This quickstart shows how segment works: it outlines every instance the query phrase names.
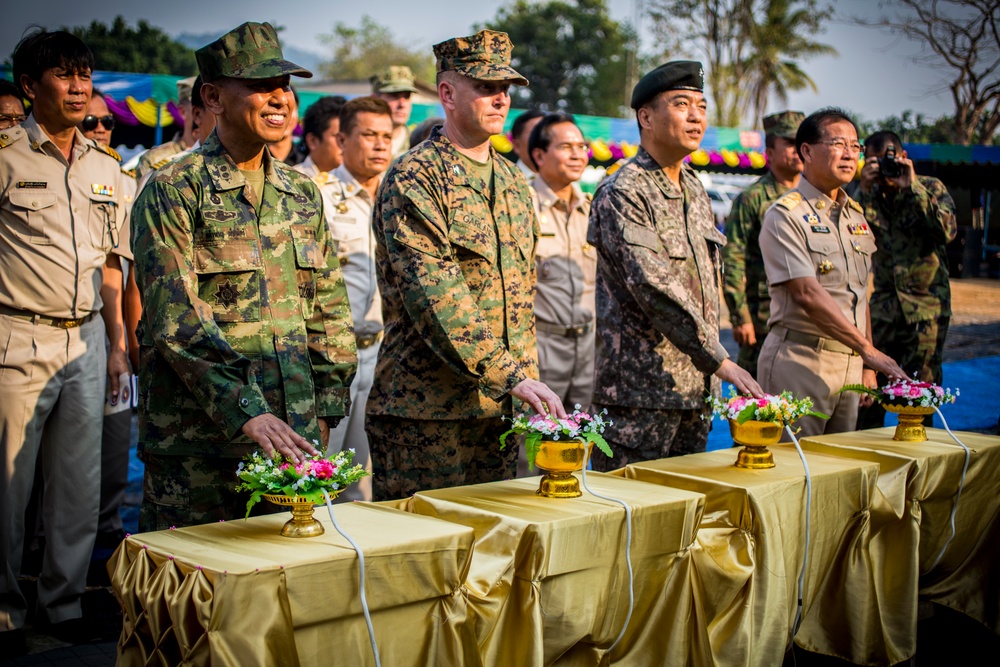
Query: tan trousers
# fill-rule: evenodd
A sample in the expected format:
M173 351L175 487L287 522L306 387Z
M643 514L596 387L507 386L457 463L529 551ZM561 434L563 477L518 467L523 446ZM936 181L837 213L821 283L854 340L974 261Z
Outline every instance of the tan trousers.
M370 457L368 437L365 431L365 410L368 397L373 384L374 372L380 344L376 343L370 347L357 350L358 365L356 374L350 388L350 415L341 420L340 424L331 432L327 450L328 456L346 449L355 448L353 463L363 465L368 472L372 473L372 465ZM338 496L337 502L347 502L357 500L372 501L372 477L368 475Z
M808 416L795 423L801 429L797 437L855 431L859 404L859 395L851 392L836 394L844 385L862 383L863 363L860 356L815 349L802 344L779 339L775 334L769 333L763 344L758 362L758 381L764 391L773 395L789 389L797 399L808 396L814 400L814 410L831 416L828 421Z
M45 488L42 510L47 541L38 586L38 607L49 622L56 623L82 616L81 601L97 528L100 487L102 419L106 378L105 328L99 316L77 328L64 329L0 315L0 452L4 468L0 483L0 631L21 627L27 615L26 602L17 581L21 563L25 512L32 486L36 461L40 454Z

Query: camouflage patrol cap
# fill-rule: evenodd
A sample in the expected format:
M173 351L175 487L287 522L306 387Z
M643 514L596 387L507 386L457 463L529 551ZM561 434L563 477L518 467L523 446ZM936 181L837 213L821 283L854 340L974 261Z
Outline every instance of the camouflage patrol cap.
M701 63L696 61L673 61L664 64L652 70L643 76L634 87L631 100L631 108L637 110L654 98L660 92L671 90L690 90L702 92L704 88L704 70Z
M784 111L766 116L762 119L763 128L767 137L779 137L794 140L798 129L805 117L804 113L797 111Z
M455 38L434 45L433 49L437 60L436 64L437 72L454 71L470 78L481 80L509 81L516 85L528 86L528 80L510 66L511 52L513 47L507 34L490 30L483 30L472 36Z
M192 90L193 85L197 77L193 76L181 79L176 82L178 101L178 105L188 104L191 102Z
M294 75L310 78L312 73L298 65L284 59L281 47L274 29L269 23L246 22L208 45L196 50L196 56L203 82L208 83L224 77L243 79L264 79L286 75Z
M418 92L414 85L414 76L410 68L406 66L391 66L371 77L370 79L373 94L407 92L414 93Z

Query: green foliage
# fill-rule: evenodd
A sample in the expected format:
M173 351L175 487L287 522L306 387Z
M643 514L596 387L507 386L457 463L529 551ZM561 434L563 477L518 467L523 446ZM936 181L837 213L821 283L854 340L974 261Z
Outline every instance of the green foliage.
M88 27L63 28L82 39L93 52L96 62L96 69L123 72L189 76L197 73L197 65L193 50L174 40L159 28L151 26L144 20L139 20L135 28L130 27L122 16L117 16L110 26L95 20Z
M320 70L325 77L334 80L363 81L386 67L397 65L408 66L418 80L433 86L435 79L435 62L431 49L426 47L413 48L397 42L389 29L375 21L372 17L364 15L358 28L338 21L330 34L320 36L320 40L331 48L331 58L320 65Z
M511 5L499 9L494 20L487 25L475 26L474 30L488 27L508 33L513 43L512 66L529 80L530 87L512 87L512 105L519 108L536 107L546 111L565 111L582 114L621 117L628 111L628 100L634 82L630 52L637 40L630 27L624 26L610 17L606 0L577 0L530 3L525 0L518 0Z

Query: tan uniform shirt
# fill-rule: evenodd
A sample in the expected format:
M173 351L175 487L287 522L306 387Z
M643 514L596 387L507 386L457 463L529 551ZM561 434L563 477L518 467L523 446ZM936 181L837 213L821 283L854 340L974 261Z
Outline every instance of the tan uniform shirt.
M50 317L77 319L99 310L103 265L109 252L128 256L129 245L126 207L123 203L124 179L119 162L77 130L71 164L31 116L21 126L0 131L0 305Z
M379 333L383 328L381 299L376 278L375 251L376 243L372 227L372 217L373 201L367 190L362 187L343 164L332 172L337 181L331 189L336 192L334 207L325 211L331 234L337 245L337 251L349 296L356 336L368 337Z
M864 333L867 329L867 289L875 242L859 205L839 189L837 202L823 194L803 177L798 187L785 194L772 205L765 215L760 237L760 245L772 300L769 327L779 325L788 329L822 337L827 336L803 310L797 306L783 284L795 278L814 277L836 302L845 318L853 323Z
M536 251L536 268L537 280L535 300L535 314L539 321L568 326L581 325L593 321L596 309L595 285L598 252L586 240L589 221L590 202L577 185L573 184L573 200L570 206L556 195L540 176L535 176L533 186L537 195L535 203L540 225L540 236Z

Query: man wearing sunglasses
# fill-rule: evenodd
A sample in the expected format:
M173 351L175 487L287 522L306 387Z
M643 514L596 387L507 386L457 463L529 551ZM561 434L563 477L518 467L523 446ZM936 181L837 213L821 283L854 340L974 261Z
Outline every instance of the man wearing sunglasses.
M760 235L760 246L772 301L768 332L758 360L758 377L763 390L773 394L787 389L798 397L812 397L817 411L830 416L828 420L808 416L798 422L803 435L854 431L860 402L855 393L836 393L843 385L864 383L874 388L876 370L895 380L906 376L897 364L872 344L867 291L876 244L862 208L842 190L854 178L861 149L855 123L843 112L829 107L814 113L801 122L794 141L804 166L799 185L778 199L766 212Z
M20 124L26 119L25 111L22 100L21 93L17 86L11 82L6 80L0 80L0 130L5 130Z
M46 551L38 584L38 607L41 624L51 624L53 634L70 642L94 638L94 629L82 620L81 601L97 528L101 465L101 427L106 383L115 402L121 397L119 379L127 370L121 300L122 276L119 253L128 247L127 212L122 200L123 185L119 163L106 147L84 137L79 130L91 96L93 55L84 43L70 33L38 30L21 39L12 56L13 76L32 105L32 115L19 126L0 131L0 338L5 351L0 367L0 460L5 468L0 479L0 654L10 655L24 648L19 633L27 614L26 601L17 584L25 526L24 517L37 461L41 456L45 490L42 511L46 534ZM112 344L106 352L105 331Z

